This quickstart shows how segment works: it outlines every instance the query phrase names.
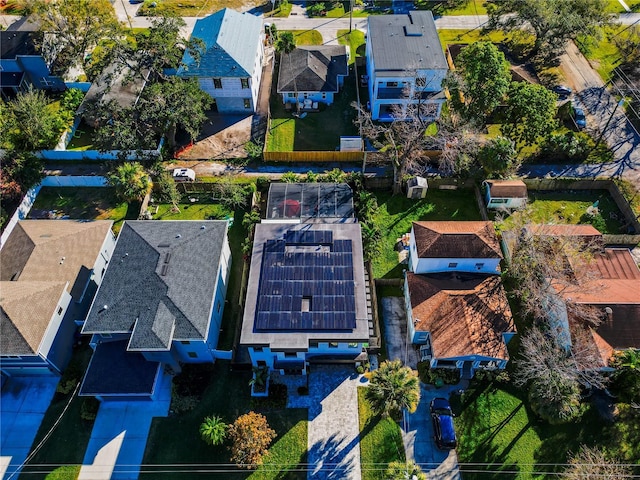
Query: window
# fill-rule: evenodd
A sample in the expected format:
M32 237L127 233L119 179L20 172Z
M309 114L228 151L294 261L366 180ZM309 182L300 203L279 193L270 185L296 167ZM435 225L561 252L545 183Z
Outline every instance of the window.
M191 358L198 358L198 356L196 352L188 352L188 356Z
M356 348L360 345L357 343L349 343L348 346L350 348Z
M284 354L285 358L297 358L297 353L295 352L285 352Z
M398 82L387 82L387 87L392 88L398 87Z
M326 91L325 93L324 91L321 95L322 99L326 99L327 97Z
M451 262L448 264L448 268L456 268L458 264L457 262Z
M251 107L251 100L249 99L244 99L244 108L246 109L250 109Z
M287 96L289 98L293 98L295 97L295 93L288 93Z
M101 333L101 338L107 339L112 338L112 335L109 333L103 333L102 335Z
M492 204L504 204L508 202L508 199L504 198L494 198L489 202Z
M243 89L248 89L249 87L249 79L247 78L241 78L241 85Z
M221 303L219 302L217 302L217 310L216 308L217 313L219 313L221 308Z
M318 348L319 344L319 342L315 341L310 341L309 344L309 348Z
M63 308L61 307L59 307L57 311L57 315L61 315L63 312Z
M267 365L266 361L262 360L258 360L257 362L257 366L260 367L266 367Z
M191 342L186 340L184 341L180 341L181 344L185 345L189 345L190 343Z
M419 87L425 87L427 83L427 82L425 77L420 77L416 78L416 86Z
M263 347L253 347L253 351L256 352L263 352Z
M330 347L328 348L338 348L339 346L340 345L336 342L329 342L328 346Z
M477 269L482 269L484 267L484 263L476 263L475 265Z
M221 78L214 78L213 80L215 90L216 89L222 89L222 82Z

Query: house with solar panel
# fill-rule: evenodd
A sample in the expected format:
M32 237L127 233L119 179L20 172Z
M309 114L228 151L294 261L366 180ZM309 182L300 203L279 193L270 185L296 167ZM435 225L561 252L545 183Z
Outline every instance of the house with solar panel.
M367 357L364 351L370 339L370 299L367 293L360 226L353 214L353 202L349 187L342 184L272 184L267 207L267 219L256 226L239 349L247 352L253 366L264 367L282 374L306 374L310 363L319 362L358 362Z
M249 13L240 13L228 7L204 18L197 20L190 38L203 41L203 50L198 60L187 51L177 72L178 77L189 78L197 78L201 89L213 98L212 110L222 113L253 113L256 109L262 70L264 34L262 24L262 19Z
M81 332L92 335L90 343L94 351L80 389L80 396L94 396L103 401L135 398L147 400L154 399L167 372L180 372L182 363L212 363L218 358L231 359L231 352L217 350L231 261L231 254L227 238L228 221L126 221L119 234L114 253Z
M84 321L97 288L101 283L115 245L115 238L111 230L113 221L50 220L22 220L16 224L0 250L0 368L3 376L42 375L60 375L70 360L78 326Z
M384 122L402 119L409 105L417 106L421 117L427 119L435 119L439 118L442 107L446 99L441 85L446 76L449 67L441 45L431 11L412 11L407 14L387 15L372 15L368 17L366 45L366 54L369 97L372 119Z

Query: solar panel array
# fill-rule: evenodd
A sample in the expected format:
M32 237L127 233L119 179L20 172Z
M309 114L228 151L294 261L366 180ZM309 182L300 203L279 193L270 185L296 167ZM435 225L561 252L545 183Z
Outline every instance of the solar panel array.
M255 323L256 331L351 330L356 327L355 302L355 291L352 244L351 240L333 240L333 232L325 230L297 230L285 232L284 239L266 241L264 248Z

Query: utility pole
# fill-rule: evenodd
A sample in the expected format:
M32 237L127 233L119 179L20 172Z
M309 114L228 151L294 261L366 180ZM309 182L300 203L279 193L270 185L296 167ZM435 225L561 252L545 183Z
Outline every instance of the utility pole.
M353 32L352 31L352 22L353 4L353 0L350 0L350 20L349 33Z

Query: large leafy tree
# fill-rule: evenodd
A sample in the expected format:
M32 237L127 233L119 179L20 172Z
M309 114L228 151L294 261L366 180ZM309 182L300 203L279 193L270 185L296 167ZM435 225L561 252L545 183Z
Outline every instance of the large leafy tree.
M515 147L513 141L504 137L498 136L485 143L480 149L478 153L478 159L486 175L490 177L507 177L515 173L520 165Z
M416 374L408 367L403 366L399 360L387 361L381 363L378 369L369 374L369 386L366 391L366 397L375 413L381 415L398 417L404 409L411 413L415 412L420 398L420 391L419 380Z
M46 95L43 91L30 88L26 91L19 93L16 98L0 108L3 119L0 120L3 131L2 136L3 143L18 150L32 151L52 147L56 144L65 125L60 115L51 105Z
M231 459L238 465L245 468L253 468L262 464L263 458L268 452L268 448L271 443L276 437L276 432L269 427L266 417L261 414L252 411L237 418L235 422L230 426L228 432L229 436L232 441L231 454Z
M151 190L152 183L147 173L142 165L137 162L126 162L115 167L107 176L107 181L109 185L115 188L116 195L124 201L129 202L142 200Z
M89 59L88 55L103 38L113 39L120 35L121 28L110 0L60 0L52 1L40 0L34 11L35 18L42 31L53 34L52 40L45 40L44 48L46 54L48 50L54 55L62 53L58 55L57 65L64 74L72 66L79 63L83 68L87 66Z
M569 461L569 465L561 475L561 479L566 480L628 480L632 478L636 478L632 470L628 465L622 464L615 459L609 458L599 446L590 447L583 445L578 452Z
M556 58L562 53L567 42L581 35L586 35L594 37L600 34L599 27L610 24L615 18L607 10L607 0L487 0L487 12L489 16L489 28L511 31L526 29L533 34L534 40L530 55L538 56L547 62Z
M524 82L513 82L509 90L504 122L501 127L501 133L515 142L518 147L535 144L540 139L549 136L557 126L556 113L556 104L557 96L543 86Z
M616 354L613 359L610 365L616 368L613 377L613 383L612 388L621 400L631 403L638 408L640 408L640 349L628 349Z
M470 119L484 123L486 119L503 100L508 91L511 80L509 65L504 55L492 42L476 42L462 49L456 60L457 73L453 73L454 77L447 80L454 94L452 98L454 106L458 105L464 114ZM460 104L460 96L461 92L464 103Z

